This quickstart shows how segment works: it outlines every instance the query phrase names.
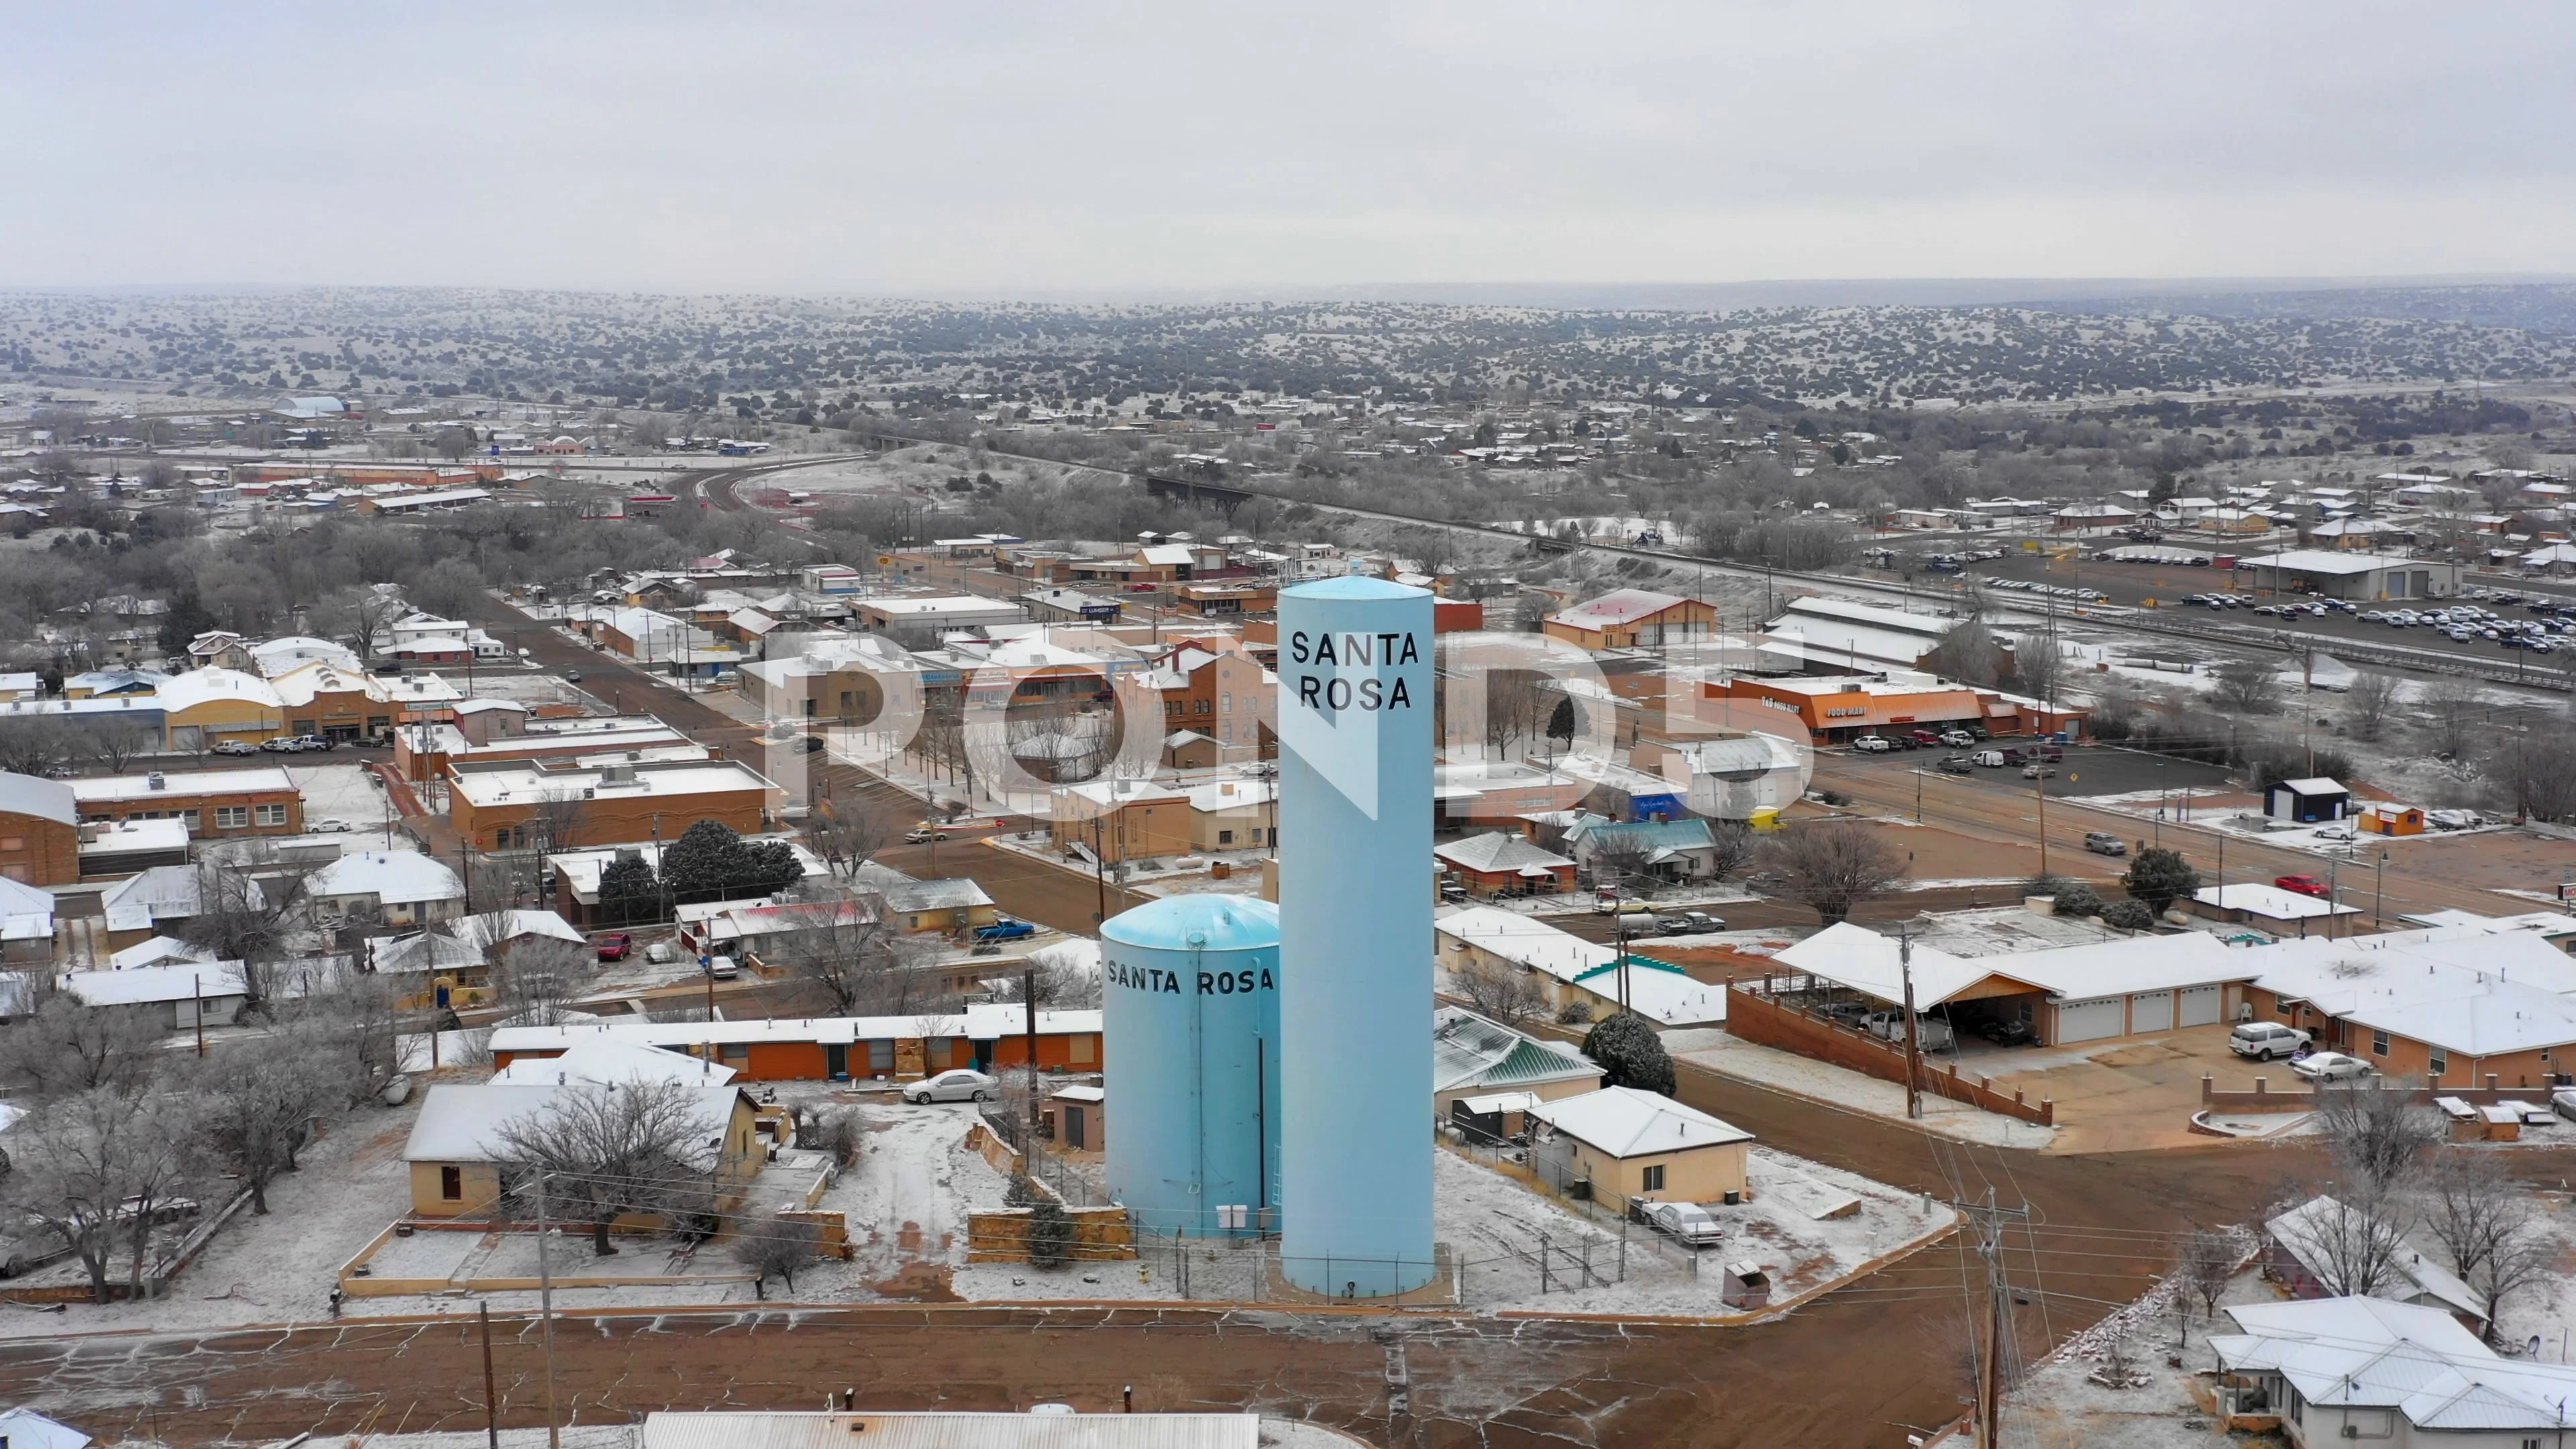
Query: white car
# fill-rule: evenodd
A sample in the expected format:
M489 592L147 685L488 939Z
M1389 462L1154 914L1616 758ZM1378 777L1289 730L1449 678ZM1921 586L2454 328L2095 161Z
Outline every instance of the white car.
M1700 1206L1692 1203L1659 1203L1646 1208L1646 1215L1652 1227L1694 1248L1718 1243L1722 1235L1718 1222Z
M904 1100L917 1105L938 1102L962 1101L979 1102L991 1100L998 1095L1000 1084L996 1077L970 1069L953 1069L906 1086L902 1093Z
M2376 1069L2365 1060L2338 1052L2320 1051L2292 1062L2291 1067L2295 1075L2317 1082L2356 1080L2377 1074Z
M2247 1022L2234 1027L2229 1036L2229 1049L2239 1057L2266 1062L2307 1048L2311 1042L2310 1033L2273 1022Z
M1853 740L1853 749L1865 752L1887 752L1894 748L1893 744L1884 737L1873 735L1864 735Z
M349 833L354 829L350 822L336 817L327 817L308 824L308 833Z

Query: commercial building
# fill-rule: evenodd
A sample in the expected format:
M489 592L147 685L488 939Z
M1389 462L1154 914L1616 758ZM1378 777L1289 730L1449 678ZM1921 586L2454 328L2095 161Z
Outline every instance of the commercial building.
M2343 550L2290 550L2240 559L2238 569L2249 573L2257 589L2281 593L2311 594L2354 601L2420 600L2453 596L2460 590L2464 566L2458 563Z
M194 836L293 835L303 833L303 799L285 769L277 767L86 777L71 782L82 821L97 822L168 819L183 822Z
M945 634L978 631L1028 621L1025 609L1016 603L968 595L861 599L854 606L863 627L890 637L909 648L934 648Z
M742 1081L908 1079L961 1066L980 1070L1026 1064L1030 1055L1026 1011L1015 1003L970 1006L964 1013L886 1017L831 1017L703 1022L641 1023L581 1022L550 1026L508 1026L495 1030L490 1047L496 1067L526 1059L554 1057L583 1040L602 1039L678 1052L734 1067ZM1095 1010L1056 1011L1041 1008L1036 1024L1036 1054L1039 1067L1084 1072L1100 1070L1103 1058L1103 1012Z
M77 883L81 876L78 800L71 786L63 782L17 773L0 773L0 878L29 885L42 886Z
M740 761L682 760L553 768L502 761L454 766L449 793L451 819L462 838L485 850L675 838L700 820L715 820L746 836L768 830L785 798L782 789Z
M1891 671L1887 674L1782 678L1739 677L1701 683L1703 699L1756 702L1778 709L1805 727L1812 744L1842 743L1864 734L1881 734L1900 730L1966 728L1997 736L2018 736L2080 731L2087 711L2080 707L2042 702L1993 690L1950 683L1929 675Z
M1886 668L1914 670L1964 622L1957 616L1911 612L1821 595L1790 599L1784 611L1765 625L1759 651L1798 673L1838 673Z
M231 668L209 667L176 675L160 686L155 696L164 715L168 749L181 753L195 753L225 742L259 743L287 732L284 700L267 680Z
M1592 650L1636 648L1709 639L1717 630L1718 615L1714 606L1700 601L1641 589L1620 589L1548 616L1542 625L1545 633Z

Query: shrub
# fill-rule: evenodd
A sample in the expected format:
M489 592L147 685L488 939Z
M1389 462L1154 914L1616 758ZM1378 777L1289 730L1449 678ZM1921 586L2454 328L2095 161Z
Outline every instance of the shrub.
M2055 894L2054 914L2063 916L2090 917L2105 909L2100 894L2090 885L2080 881L2064 881Z
M1606 1087L1626 1086L1670 1095L1676 1086L1674 1065L1655 1028L1647 1019L1632 1012L1622 1012L1599 1023L1586 1036L1581 1049L1604 1069Z
M1032 1265L1041 1268L1055 1268L1068 1261L1076 1242L1076 1226L1065 1207L1053 1198L1041 1198L1032 1205L1027 1236L1028 1259Z
M2141 900L2132 899L2112 902L2102 908L2101 917L2105 923L2114 927L2132 931L2150 929L2155 923L2158 915Z

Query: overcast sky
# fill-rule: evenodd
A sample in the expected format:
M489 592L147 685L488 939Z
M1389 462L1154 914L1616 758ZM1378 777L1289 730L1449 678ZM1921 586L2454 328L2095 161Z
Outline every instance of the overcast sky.
M6 27L15 152L0 211L0 286L171 283L388 283L989 295L1198 290L1306 296L1375 283L1483 281L1702 282L1816 277L2311 276L2576 271L2574 5L2314 3L1618 4L869 4L147 4L23 7Z

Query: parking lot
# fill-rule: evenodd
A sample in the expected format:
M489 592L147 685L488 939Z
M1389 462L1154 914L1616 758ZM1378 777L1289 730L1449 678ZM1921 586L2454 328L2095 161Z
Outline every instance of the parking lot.
M2225 767L2104 745L2062 746L2062 759L2050 766L2057 774L2043 782L2024 778L2022 765L2010 764L2000 768L1970 766L1963 775L1937 771L1941 761L1986 750L2017 751L2026 758L2036 746L2031 741L1993 740L1970 749L1936 746L1882 753L1851 751L1835 762L1841 768L1899 773L1921 771L1931 773L1933 788L1960 783L2030 792L2043 788L2052 798L2192 791L2208 794L2223 788L2228 777Z

